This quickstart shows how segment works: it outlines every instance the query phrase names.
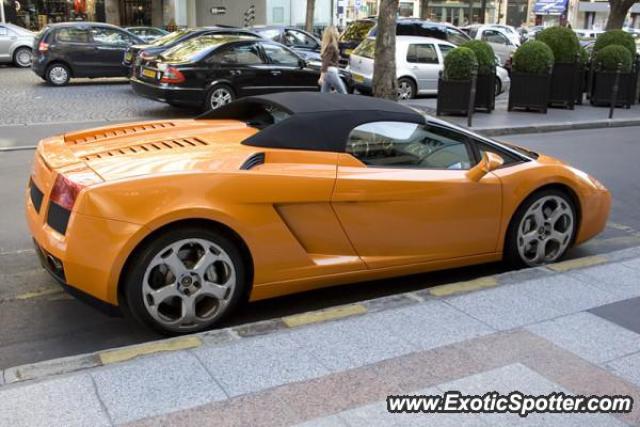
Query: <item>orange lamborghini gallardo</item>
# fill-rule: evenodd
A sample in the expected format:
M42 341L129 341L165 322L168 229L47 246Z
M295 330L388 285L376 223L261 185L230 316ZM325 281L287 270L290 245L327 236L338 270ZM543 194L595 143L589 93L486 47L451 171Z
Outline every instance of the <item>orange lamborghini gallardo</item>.
M108 308L121 308L149 327L171 334L208 329L243 301L261 299L323 287L506 259L517 264L533 266L558 260L572 246L593 237L604 228L610 209L611 195L598 180L555 159L515 146L499 143L392 102L367 97L312 93L284 93L244 98L192 120L173 120L123 124L47 138L39 143L26 196L26 215L42 265L69 291Z

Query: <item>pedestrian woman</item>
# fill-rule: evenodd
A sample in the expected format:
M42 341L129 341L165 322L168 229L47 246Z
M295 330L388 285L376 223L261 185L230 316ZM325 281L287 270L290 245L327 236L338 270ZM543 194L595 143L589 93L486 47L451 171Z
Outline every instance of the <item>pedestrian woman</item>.
M322 39L321 54L322 63L320 80L318 82L321 87L321 92L329 92L333 89L339 93L347 93L344 84L339 76L338 69L339 58L338 37L337 31L334 26L330 26L325 29Z

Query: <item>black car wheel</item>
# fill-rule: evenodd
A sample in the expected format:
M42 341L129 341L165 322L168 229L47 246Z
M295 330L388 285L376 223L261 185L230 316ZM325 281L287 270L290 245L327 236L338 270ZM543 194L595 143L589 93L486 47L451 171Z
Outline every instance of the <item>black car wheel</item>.
M235 95L233 90L229 85L219 84L212 87L209 91L206 98L204 109L207 111L214 110L223 106L231 102L235 99Z
M63 86L67 85L71 77L71 73L69 67L63 64L59 63L51 64L47 69L46 74L46 78L47 82L55 86Z
M32 60L32 50L27 47L19 47L14 53L13 58L13 62L15 66L23 68L27 68L31 66Z

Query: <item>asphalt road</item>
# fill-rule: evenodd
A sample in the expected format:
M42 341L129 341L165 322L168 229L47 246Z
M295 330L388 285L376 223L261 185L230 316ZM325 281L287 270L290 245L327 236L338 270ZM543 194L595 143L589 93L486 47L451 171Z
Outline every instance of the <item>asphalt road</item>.
M110 318L62 293L54 282L38 267L23 217L23 190L28 178L33 150L0 152L0 199L3 205L0 214L0 369L21 364L141 342L159 337L122 318ZM640 157L640 144L637 138L640 127L513 136L503 138L556 156L598 177L613 192L614 200L609 226L603 234L585 245L571 251L570 256L576 257L607 252L640 244L640 170L636 162ZM250 304L228 320L230 325L290 314L392 294L460 280L466 280L506 270L506 265L494 264L322 290ZM47 129L30 126L18 126L11 129L10 135L0 127L0 137L11 136L25 145L33 145ZM68 123L60 126L70 129L88 125ZM48 134L61 130L48 126Z

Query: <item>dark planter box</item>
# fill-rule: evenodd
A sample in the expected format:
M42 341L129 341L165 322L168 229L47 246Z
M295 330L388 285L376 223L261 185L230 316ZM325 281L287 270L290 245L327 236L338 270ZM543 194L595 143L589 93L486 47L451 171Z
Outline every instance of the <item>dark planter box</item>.
M454 114L467 115L469 108L469 102L472 80L459 81L453 80L445 80L439 77L438 86L437 111L437 115L448 114Z
M495 73L477 75L476 88L475 104L474 106L475 110L490 112L495 109L495 94L496 76Z
M547 74L542 75L523 73L512 70L511 79L511 84L509 96L508 110L518 109L535 110L543 113L547 113L547 107L549 102L549 98L551 75Z
M592 79L592 87L590 100L592 105L597 106L610 106L616 74L615 72L605 71L594 71ZM630 108L635 97L635 86L632 81L636 77L634 72L629 73L620 73L619 88L615 107L621 107Z
M578 69L578 64L573 64L554 64L551 76L551 81L549 97L549 106L562 106L573 110L579 88Z

